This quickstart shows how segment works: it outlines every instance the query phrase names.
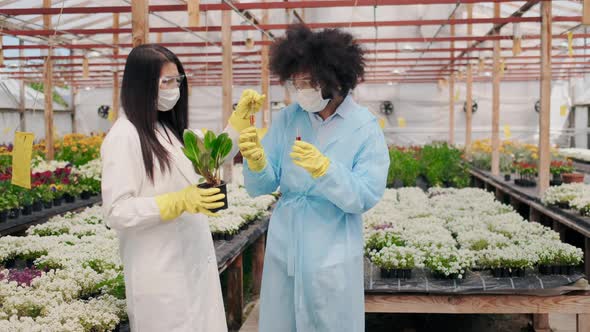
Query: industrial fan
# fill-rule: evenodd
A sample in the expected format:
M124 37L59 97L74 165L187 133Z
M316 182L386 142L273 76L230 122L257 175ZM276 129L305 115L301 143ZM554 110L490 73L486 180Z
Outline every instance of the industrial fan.
M478 105L477 101L473 100L472 103L472 113L476 113L478 109ZM464 102L463 109L463 110L466 114L467 110L467 102Z
M100 105L97 112L98 114L98 116L104 119L107 119L109 114L110 108L110 106L106 105Z
M383 114L387 115L391 115L394 111L394 106L392 102L390 101L382 101L380 105L380 110Z

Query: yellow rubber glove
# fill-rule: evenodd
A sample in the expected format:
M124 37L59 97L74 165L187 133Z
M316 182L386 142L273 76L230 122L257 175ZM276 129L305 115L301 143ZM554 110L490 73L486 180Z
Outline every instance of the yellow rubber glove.
M265 95L259 95L256 91L251 89L248 89L243 92L241 97L237 105L235 110L230 117L229 124L238 132L242 131L251 125L250 120L250 116L260 111L261 108L265 99Z
M301 167L308 171L314 179L316 179L325 175L330 165L330 160L319 151L316 147L309 143L302 141L295 141L290 155L296 165Z
M160 210L160 216L165 222L176 218L184 212L195 213L202 213L211 216L218 216L209 210L223 207L225 202L218 202L226 197L224 194L219 194L220 190L219 188L202 189L197 187L195 184L180 191L164 194L156 197L156 202Z
M266 159L264 149L260 142L257 129L254 127L249 127L240 132L239 143L239 148L241 152L243 157L248 161L248 166L252 171L257 173L262 171L266 166Z

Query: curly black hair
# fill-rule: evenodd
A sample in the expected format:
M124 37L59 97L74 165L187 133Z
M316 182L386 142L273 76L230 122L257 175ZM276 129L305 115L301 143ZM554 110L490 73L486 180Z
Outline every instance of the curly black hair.
M339 91L342 96L347 95L349 91L355 88L357 84L363 80L365 62L363 49L355 41L351 34L337 29L327 29L316 32L301 24L288 27L285 36L275 40L270 49L270 69L283 83L295 74L302 73L310 73L313 84L322 87L325 92Z

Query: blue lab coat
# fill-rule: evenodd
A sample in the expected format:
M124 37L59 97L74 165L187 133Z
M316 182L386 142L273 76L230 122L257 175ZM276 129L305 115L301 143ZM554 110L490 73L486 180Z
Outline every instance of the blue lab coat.
M273 213L269 227L262 283L260 315L260 332L329 332L364 331L363 232L361 214L373 207L380 199L384 192L389 164L389 156L383 133L374 114L354 102L351 96L347 96L333 116L323 122L295 103L280 111L262 142L268 162L264 170L258 173L253 172L245 165L244 169L245 185L250 195L255 196L272 193L280 188L282 195ZM298 130L303 140L316 146L331 162L327 174L315 180L306 170L294 164L290 155Z

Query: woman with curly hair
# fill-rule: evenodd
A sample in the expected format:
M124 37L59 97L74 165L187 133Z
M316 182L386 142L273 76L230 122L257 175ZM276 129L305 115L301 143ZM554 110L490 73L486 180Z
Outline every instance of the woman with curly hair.
M318 332L364 331L363 237L362 214L376 204L384 192L389 162L387 145L377 120L368 109L355 103L350 93L363 78L364 70L363 51L350 34L334 29L313 32L304 25L289 27L285 36L274 43L271 49L271 70L290 90L296 101L284 109L276 116L268 133L261 142L254 127L241 131L239 147L246 161L244 172L246 189L254 196L272 193L280 187L282 195L270 221L262 284L260 320L260 332L291 331Z

